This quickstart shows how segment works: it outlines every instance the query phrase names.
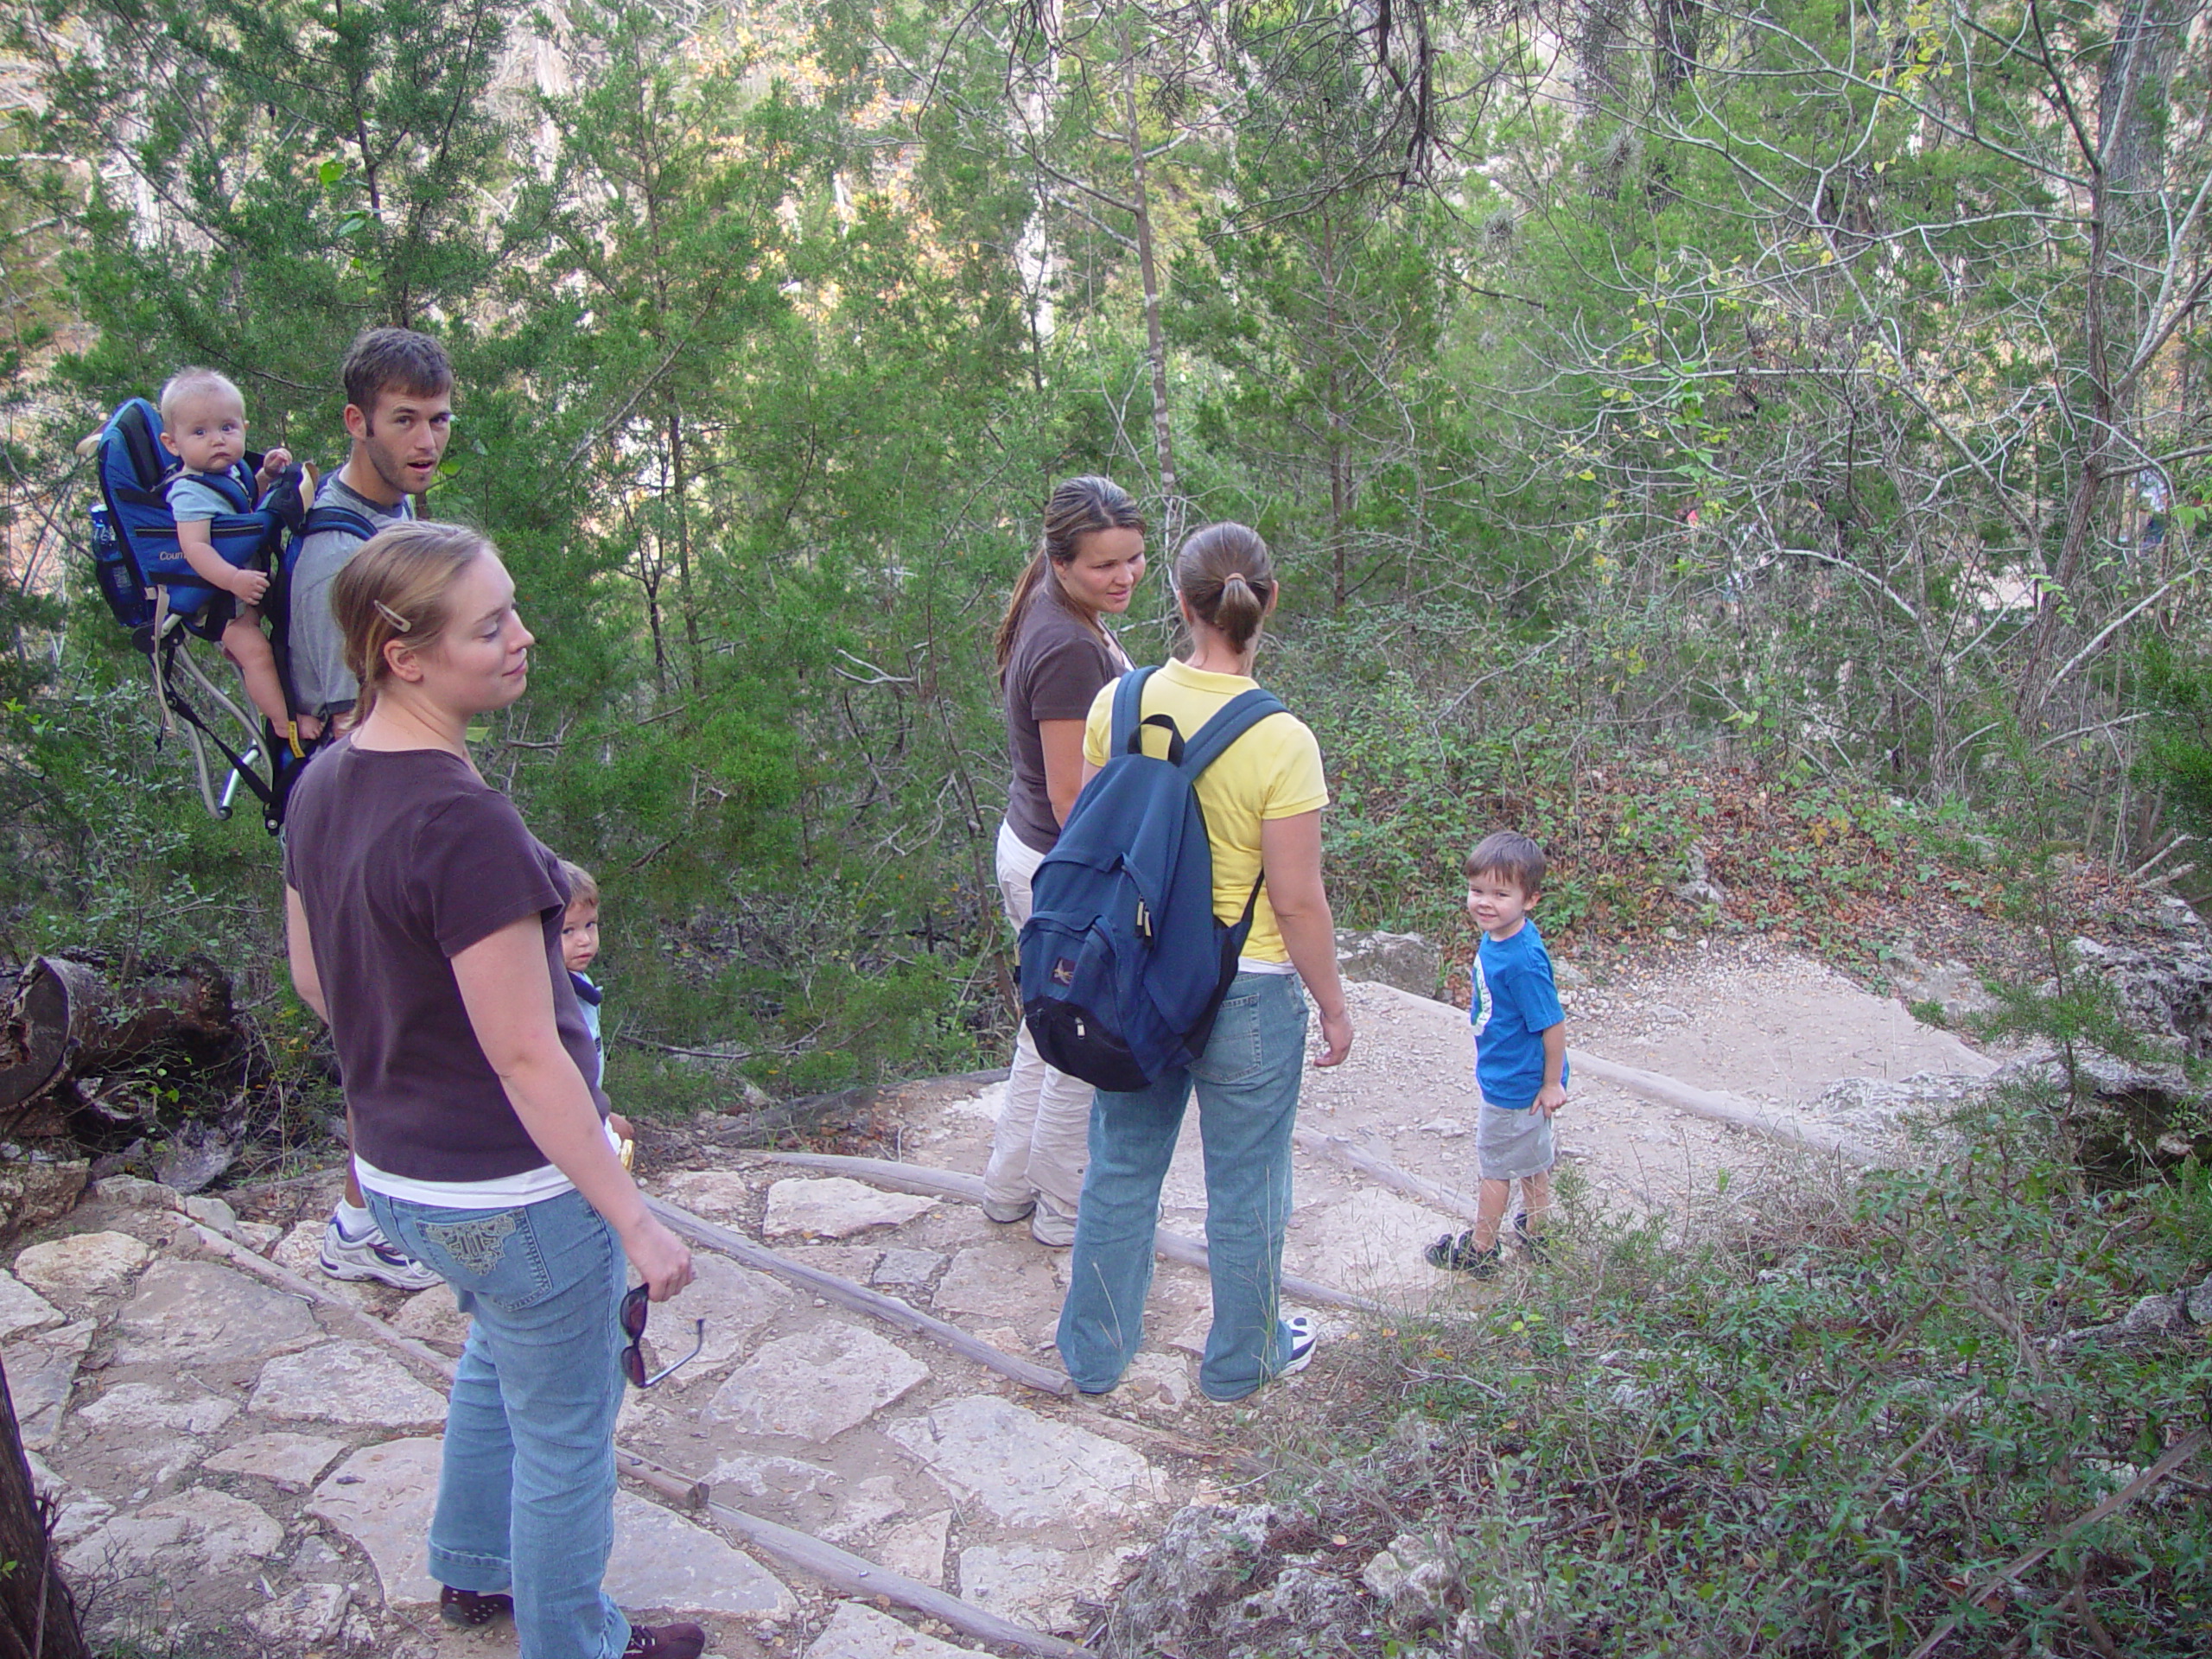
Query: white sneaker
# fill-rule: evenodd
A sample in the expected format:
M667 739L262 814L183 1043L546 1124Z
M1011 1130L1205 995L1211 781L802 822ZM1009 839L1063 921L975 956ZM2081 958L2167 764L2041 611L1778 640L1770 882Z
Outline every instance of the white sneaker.
M372 1281L410 1292L426 1289L442 1282L439 1274L404 1255L374 1228L359 1238L349 1237L334 1214L327 1223L320 1253L320 1266L326 1275L342 1281Z
M1303 1313L1286 1317L1282 1322L1290 1333L1292 1344L1290 1357L1274 1375L1278 1377L1289 1376L1305 1369L1311 1362L1319 1343L1319 1333L1311 1317Z

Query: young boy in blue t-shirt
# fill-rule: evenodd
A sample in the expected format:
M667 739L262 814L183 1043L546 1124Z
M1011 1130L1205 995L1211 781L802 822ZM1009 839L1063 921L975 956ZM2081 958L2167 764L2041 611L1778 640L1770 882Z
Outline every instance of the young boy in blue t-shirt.
M1547 861L1540 846L1527 836L1501 830L1483 839L1466 861L1468 911L1481 933L1472 971L1471 1015L1477 1050L1476 1076L1482 1099L1476 1143L1480 1179L1475 1228L1439 1238L1425 1253L1429 1263L1486 1278L1496 1273L1502 1255L1498 1237L1514 1179L1521 1181L1525 1207L1516 1230L1531 1258L1541 1260L1541 1231L1551 1204L1550 1172L1555 1160L1552 1117L1566 1100L1568 1073L1563 1014L1543 940L1529 915L1540 899Z

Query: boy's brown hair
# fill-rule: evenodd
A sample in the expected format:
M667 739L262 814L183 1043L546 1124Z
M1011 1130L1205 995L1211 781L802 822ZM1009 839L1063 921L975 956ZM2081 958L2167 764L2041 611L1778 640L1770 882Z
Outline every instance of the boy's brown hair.
M596 911L601 906L600 890L594 878L582 867L563 858L559 865L570 887L569 910L587 905Z
M1471 879L1486 874L1497 874L1512 881L1527 896L1540 894L1548 864L1540 843L1525 835L1511 831L1497 831L1483 838L1467 856L1465 874Z

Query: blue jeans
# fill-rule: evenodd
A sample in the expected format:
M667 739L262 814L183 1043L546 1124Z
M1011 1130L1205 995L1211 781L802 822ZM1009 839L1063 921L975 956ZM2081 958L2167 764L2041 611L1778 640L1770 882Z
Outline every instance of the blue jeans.
M610 1659L627 1644L629 1623L601 1586L612 1543L615 1470L612 1438L622 1395L619 1304L626 1281L626 1260L612 1230L576 1192L514 1208L479 1211L447 1209L368 1193L365 1199L388 1239L446 1279L473 1324L448 1399L440 1486L428 1549L430 1573L441 1584L480 1593L512 1592L522 1659Z
M1199 1372L1200 1390L1217 1402L1236 1400L1254 1392L1290 1357L1290 1336L1279 1314L1281 1256L1292 1199L1291 1154L1308 1020L1301 985L1295 976L1240 973L1232 982L1204 1054L1191 1068L1173 1070L1141 1092L1097 1092L1090 1123L1089 1160L1078 1210L1069 1290L1058 1330L1058 1345L1072 1380L1084 1392L1104 1392L1116 1384L1140 1346L1143 1306L1151 1284L1160 1197L1194 1083L1198 1103L1208 1206L1206 1223L1213 1318Z

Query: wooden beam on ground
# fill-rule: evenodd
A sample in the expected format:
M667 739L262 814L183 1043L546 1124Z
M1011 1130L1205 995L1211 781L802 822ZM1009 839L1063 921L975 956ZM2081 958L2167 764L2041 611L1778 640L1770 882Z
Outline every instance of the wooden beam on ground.
M1296 1144L1312 1153L1343 1165L1388 1187L1420 1200L1444 1212L1471 1221L1478 1219L1476 1198L1416 1174L1354 1146L1347 1136L1325 1135L1314 1130L1300 1128L1294 1132Z
M1894 1156L1835 1131L1729 1095L1707 1090L1662 1074L1610 1061L1574 1048L1567 1052L1572 1071L1579 1079L1603 1081L1702 1118L1742 1128L1804 1150L1868 1167L1892 1167Z
M617 1446L618 1468L688 1508L700 1509L763 1553L850 1594L888 1599L979 1639L1055 1659L1075 1659L1084 1651L1061 1639L1020 1625L805 1534L711 1500L711 1485ZM344 1314L364 1331L451 1385L456 1368L454 1362L327 1289L194 1222L190 1224L204 1248L289 1293Z
M649 1208L675 1230L756 1269L773 1274L835 1303L935 1342L960 1355L1038 1391L1064 1396L1074 1391L1074 1384L1065 1374L1008 1354L965 1331L919 1312L903 1300L785 1257L750 1239L649 1195L645 1198Z
M892 1190L982 1204L983 1186L981 1176L882 1160L823 1154L772 1152L760 1154L772 1161L847 1176ZM1382 1311L1382 1303L1298 1276L1284 1273L1280 1284L1286 1296L1299 1301L1369 1311ZM1155 1253L1163 1259L1204 1270L1209 1266L1205 1245L1188 1236L1162 1228L1155 1232Z

